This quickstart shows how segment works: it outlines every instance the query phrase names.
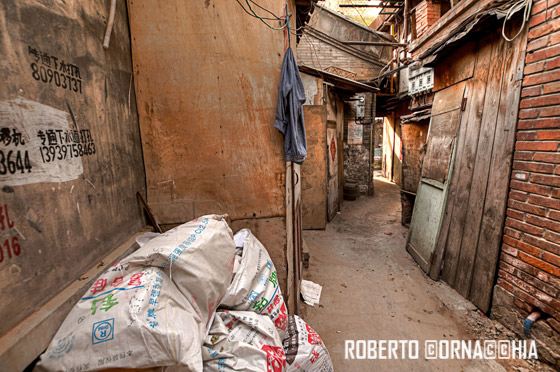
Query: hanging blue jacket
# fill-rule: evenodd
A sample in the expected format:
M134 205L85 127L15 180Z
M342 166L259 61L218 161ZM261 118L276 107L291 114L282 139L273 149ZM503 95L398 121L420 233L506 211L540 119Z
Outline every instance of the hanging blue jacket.
M294 56L290 46L286 52L284 57L279 88L276 116L274 127L284 134L285 138L284 148L286 161L302 164L307 154L307 149L303 109L303 104L306 100L304 88Z

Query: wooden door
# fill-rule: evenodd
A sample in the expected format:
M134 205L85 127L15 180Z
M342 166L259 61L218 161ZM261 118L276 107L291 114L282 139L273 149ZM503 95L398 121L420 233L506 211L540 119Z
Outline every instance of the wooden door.
M412 217L407 244L407 249L424 271L430 272L441 224L447 193L449 176L452 172L453 157L456 139L456 135L460 120L465 84L462 82L435 93L430 125L427 140L427 148Z
M514 143L521 82L518 78L518 72L523 70L523 60L526 35L522 35L510 43L505 41L497 29L493 34L480 42L474 76L469 82L469 93L460 133L461 140L457 147L456 171L451 180L448 202L439 240L435 266L431 276L437 278L441 266L441 277L459 292L483 311L488 311L493 288L507 201L508 187Z
M327 139L327 113L325 105L303 105L306 130L306 136L308 148L307 157L301 167L302 179L301 185L302 201L302 223L303 229L325 229L327 221Z
M339 153L341 150L338 145L336 123L328 122L327 129L327 137L326 135L327 143L328 172L327 183L327 194L328 198L327 207L327 211L328 221L331 221L336 215L339 210L339 167L339 160L340 158Z

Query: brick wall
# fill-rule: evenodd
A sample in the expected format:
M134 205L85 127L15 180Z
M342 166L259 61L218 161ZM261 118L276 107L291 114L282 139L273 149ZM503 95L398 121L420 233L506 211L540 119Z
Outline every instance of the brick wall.
M380 68L364 60L324 42L312 36L306 34L301 38L297 48L297 63L300 65L306 65L318 69L323 70L332 65L357 73L356 80L370 80L379 75Z
M530 21L516 142L502 249L492 311L500 321L519 333L522 319L530 312L539 308L551 317L539 323L537 336L547 348L543 351L548 362L558 363L560 352L560 149L560 21L560 0L547 0L541 0L534 3Z
M424 0L416 6L415 10L416 28L416 37L419 38L440 18L441 14L441 5L439 2L435 3L436 2L428 1Z

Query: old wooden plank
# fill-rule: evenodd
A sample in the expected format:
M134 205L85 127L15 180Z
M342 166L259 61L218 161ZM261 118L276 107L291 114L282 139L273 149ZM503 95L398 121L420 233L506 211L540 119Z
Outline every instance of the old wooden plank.
M493 49L486 92L481 125L473 174L473 181L471 185L463 235L456 276L455 287L466 298L469 294L477 247L477 243L488 182L492 149L496 128L501 88L504 70L504 58L505 40L495 32L493 39Z
M326 226L327 214L327 147L326 143L327 137L327 125L326 120L327 116L326 107L323 105L317 106L307 105L303 107L306 126L306 136L308 148L308 154L304 163L301 168L302 174L302 223L303 229L324 229Z
M435 93L432 111L432 117L428 136L426 152L422 169L422 177L438 181L444 184L447 179L454 142L461 115L461 107L465 86L465 81Z
M30 167L21 172L17 169L0 176L0 202L4 223L0 223L0 242L1 246L0 278L2 297L0 309L0 336L13 332L18 324L76 280L90 267L143 226L143 215L136 199L136 191L145 194L145 180L134 90L130 92L132 69L126 3L117 3L111 46L107 50L102 47L102 34L105 28L109 2L69 2L65 4L50 0L40 3L33 0L5 0L0 3L0 20L3 30L0 45L2 83L0 90L0 127L21 134L25 144L3 141L0 148L4 155L14 162L18 152L24 160L27 151ZM44 79L33 72L34 67L43 73ZM79 170L69 178L68 168ZM3 372L16 369L0 367ZM12 112L4 110L9 104ZM66 77L61 79L63 68ZM70 74L74 82L70 86Z
M429 274L432 279L439 280L441 272L443 257L447 243L450 226L454 208L457 188L456 188L461 172L456 171L452 171L451 176L448 181L448 187L446 200L439 232ZM463 153L466 131L468 126L467 123L468 115L462 113L457 136L455 142L456 142L455 157L450 165L454 168L461 163ZM472 87L472 81L466 81L463 99L469 96L469 92Z
M434 67L434 76L438 76L434 81L434 86L433 90L435 92L472 77L474 73L474 69L476 58L476 52L475 50L476 44L472 42L469 42L462 45L451 53L443 57L437 61Z
M162 223L184 222L206 213L227 213L234 219L282 216L286 214L284 187L278 180L285 172L283 136L274 126L280 71L284 53L284 37L282 32L271 30L259 22L247 22L247 16L236 2L216 2L209 6L199 2L188 2L129 1L133 59L148 190L148 203ZM265 0L261 4L268 9L284 9L285 2L278 0ZM289 1L288 6L293 9L293 1Z
M402 125L403 159L403 184L402 189L409 192L416 193L420 179L420 172L424 155L424 148L425 147L429 124L427 120L419 123Z
M478 307L485 312L489 310L490 303L499 254L507 201L508 190L515 139L515 132L518 112L515 108L519 107L520 94L522 81L517 79L518 71L523 70L527 31L511 43L507 43L507 52L505 60L505 69L495 135L489 177L480 233L478 240L478 246L469 298Z
M477 140L479 133L489 68L492 52L492 44L486 39L480 43L478 50L474 77L469 83L466 107L461 119L461 129L458 144L455 171L457 178L452 178L450 185L447 203L451 205L448 217L450 222L444 221L449 227L445 247L439 255L438 262L444 258L441 275L444 280L453 287L456 273L467 206L477 148Z

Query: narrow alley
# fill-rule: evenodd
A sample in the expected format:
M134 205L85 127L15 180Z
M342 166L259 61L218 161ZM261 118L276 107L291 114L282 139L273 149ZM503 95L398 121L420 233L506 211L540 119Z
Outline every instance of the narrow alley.
M442 281L435 282L424 274L405 249L408 229L401 225L400 195L398 186L381 177L376 177L374 184L375 197L362 196L358 200L346 203L337 217L323 230L308 230L304 232L304 239L309 248L310 258L309 269L304 270L304 278L323 285L320 305L312 307L306 306L302 315L318 332L329 349L335 370L348 372L376 370L383 371L524 371L528 370L553 371L540 363L520 361L513 361L475 360L427 360L421 355L418 360L353 360L345 358L345 340L418 340L422 343L426 340L462 340L483 338L490 339L513 337L504 327L484 316L475 307Z
M1 0L0 5L0 289L0 372L347 372L378 371L541 372L560 371L560 0Z

